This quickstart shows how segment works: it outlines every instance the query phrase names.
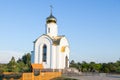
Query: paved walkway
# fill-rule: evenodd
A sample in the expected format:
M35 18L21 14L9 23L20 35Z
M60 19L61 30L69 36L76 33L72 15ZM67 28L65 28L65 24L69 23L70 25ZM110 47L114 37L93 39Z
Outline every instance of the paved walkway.
M77 77L74 76L69 78L74 78L80 80L120 80L120 76L75 76Z

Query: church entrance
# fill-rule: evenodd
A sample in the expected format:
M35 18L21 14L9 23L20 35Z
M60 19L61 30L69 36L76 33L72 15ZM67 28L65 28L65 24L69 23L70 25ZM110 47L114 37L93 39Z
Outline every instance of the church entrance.
M66 55L65 60L65 68L69 67L68 66L68 57Z

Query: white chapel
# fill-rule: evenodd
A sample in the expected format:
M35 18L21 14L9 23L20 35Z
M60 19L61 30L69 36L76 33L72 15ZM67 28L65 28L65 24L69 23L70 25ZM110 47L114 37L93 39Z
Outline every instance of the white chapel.
M34 64L42 64L45 69L63 69L69 67L69 56L70 52L69 45L67 38L64 36L58 35L58 31L57 20L52 14L52 11L50 15L50 16L46 18L46 24L45 28L46 26L45 34L44 34L37 38L34 42L34 48L31 54L32 54L31 57L31 63Z

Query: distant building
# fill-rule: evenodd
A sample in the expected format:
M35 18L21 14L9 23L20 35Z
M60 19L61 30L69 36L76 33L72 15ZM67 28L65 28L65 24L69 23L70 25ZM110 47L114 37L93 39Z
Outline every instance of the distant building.
M46 69L63 69L67 67L69 67L69 52L70 54L69 44L67 38L64 36L62 36L58 35L58 31L57 20L52 14L52 11L50 15L50 16L46 18L46 33L37 38L34 42L34 50L32 52L31 63L34 64L42 64L45 70Z

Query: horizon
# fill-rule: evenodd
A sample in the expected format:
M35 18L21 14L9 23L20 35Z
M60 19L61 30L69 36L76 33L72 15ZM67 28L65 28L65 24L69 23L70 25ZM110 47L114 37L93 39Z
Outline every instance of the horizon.
M73 60L77 61L82 61L91 62L91 61L99 63L115 62L115 61L119 60L120 56L120 4L119 6L120 2L119 0L100 1L92 0L93 1L85 0L84 1L80 0L75 1L73 0L68 2L68 1L61 0L63 1L54 1L56 0L51 1L45 0L47 1L38 1L40 0L34 1L26 1L23 0L19 1L0 1L0 12L1 10L0 17L0 23L1 21L0 28L0 34L1 38L0 43L1 44L0 51L0 63L2 62L7 63L11 58L13 56L17 59L22 57L25 53L30 53L33 49L33 41L43 34L45 33L45 27L46 19L50 14L50 5L53 5L53 15L57 18L57 22L59 35L64 35L67 37L70 44L70 51L71 49L70 56L70 61Z

